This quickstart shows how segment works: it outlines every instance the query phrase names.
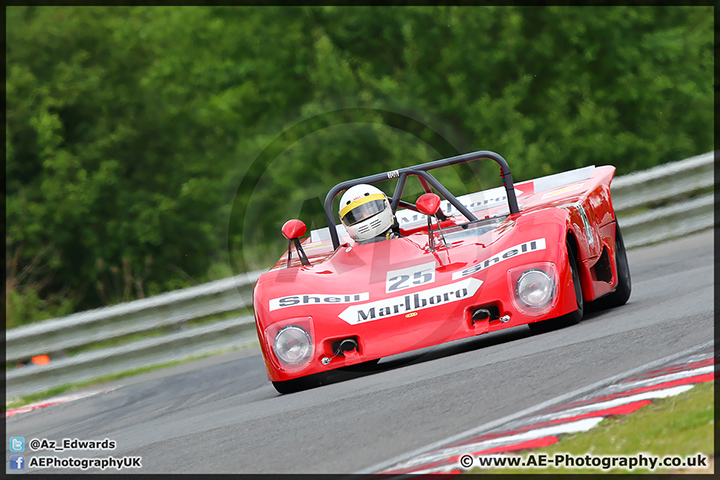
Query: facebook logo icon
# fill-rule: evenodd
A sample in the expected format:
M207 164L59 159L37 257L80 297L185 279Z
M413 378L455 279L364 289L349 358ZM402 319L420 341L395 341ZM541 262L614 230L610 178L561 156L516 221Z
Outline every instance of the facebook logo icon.
M24 446L25 442L24 437L10 437L10 451L13 452L23 452L24 450Z
M10 458L10 469L13 470L23 470L24 468L24 456L22 455L11 455Z

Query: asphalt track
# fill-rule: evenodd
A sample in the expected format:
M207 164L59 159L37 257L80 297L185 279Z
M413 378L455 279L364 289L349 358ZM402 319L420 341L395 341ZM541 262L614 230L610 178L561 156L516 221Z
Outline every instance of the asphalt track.
M246 350L136 377L110 392L10 417L6 420L7 435L58 440L65 438L116 440L117 448L112 451L45 453L62 457L142 456L142 469L122 473L353 473L456 434L681 351L703 344L713 339L714 305L714 240L712 230L683 239L628 251L634 291L627 305L613 310L587 313L579 325L535 336L524 326L384 359L370 372L337 372L325 386L281 397L266 379L263 361L256 350ZM66 469L42 470L72 474ZM27 458L41 453L25 452Z

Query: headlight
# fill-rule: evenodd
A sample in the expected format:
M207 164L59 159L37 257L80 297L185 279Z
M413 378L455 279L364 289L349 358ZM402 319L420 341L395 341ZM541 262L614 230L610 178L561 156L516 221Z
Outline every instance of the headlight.
M298 365L308 360L312 353L312 344L310 334L304 329L296 325L289 325L279 330L275 337L273 344L273 349L277 358L287 365Z
M538 309L547 306L552 300L554 296L555 285L552 276L543 270L537 269L528 270L521 274L516 283L516 294L519 301L527 307Z

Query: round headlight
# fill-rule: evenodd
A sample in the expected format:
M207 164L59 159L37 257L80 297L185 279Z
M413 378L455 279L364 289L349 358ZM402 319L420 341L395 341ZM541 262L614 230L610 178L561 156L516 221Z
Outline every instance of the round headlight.
M552 301L554 294L554 282L551 276L543 270L537 269L533 269L525 272L518 278L516 285L517 298L526 306L532 308L541 308L546 306Z
M312 352L312 345L309 333L301 327L294 325L289 325L279 330L273 343L273 350L278 359L284 363L290 365L298 365L308 360Z

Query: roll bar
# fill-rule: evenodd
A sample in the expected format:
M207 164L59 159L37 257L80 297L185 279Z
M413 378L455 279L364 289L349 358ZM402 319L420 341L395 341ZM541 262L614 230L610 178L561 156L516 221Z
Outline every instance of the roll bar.
M327 222L334 250L340 246L332 209L334 198L341 192L355 185L377 183L395 178L398 179L391 201L391 207L394 215L397 209L398 205L409 206L400 200L408 175L414 175L425 181L432 186L470 221L477 221L476 217L451 193L427 171L437 168L459 164L482 159L490 159L495 161L500 167L503 184L506 190L510 214L519 212L519 210L511 173L508 165L504 158L492 151L478 151L412 166L342 182L333 187L328 193L325 199L324 206Z

